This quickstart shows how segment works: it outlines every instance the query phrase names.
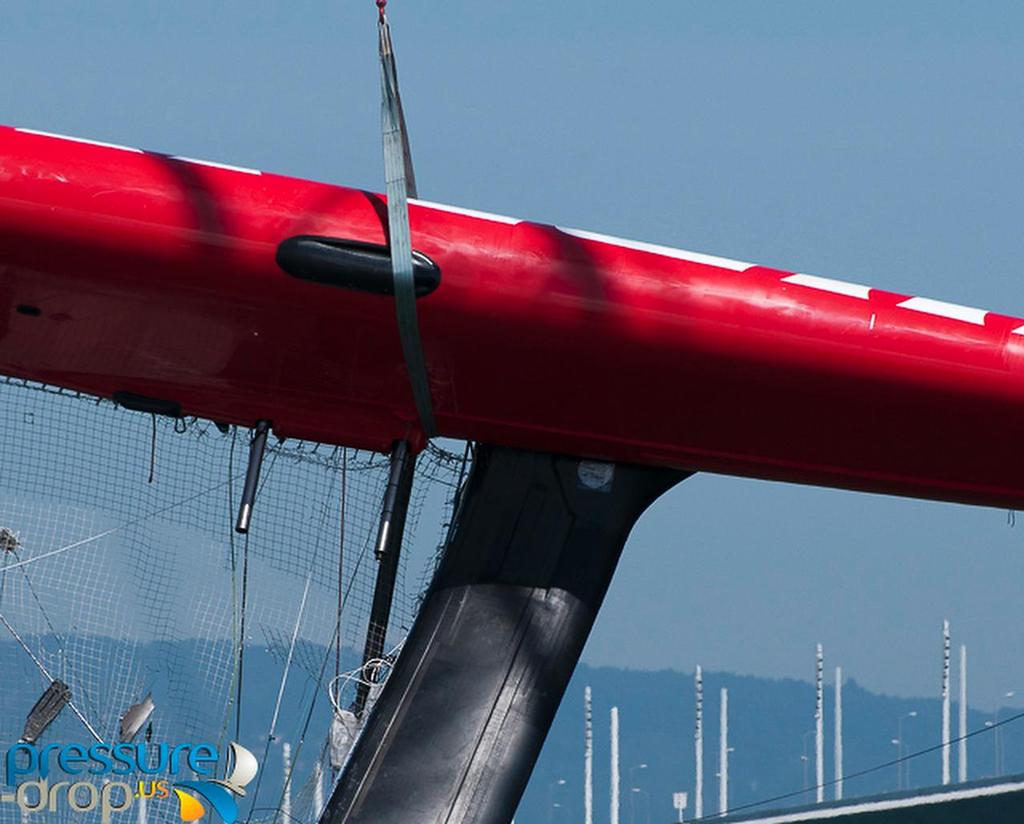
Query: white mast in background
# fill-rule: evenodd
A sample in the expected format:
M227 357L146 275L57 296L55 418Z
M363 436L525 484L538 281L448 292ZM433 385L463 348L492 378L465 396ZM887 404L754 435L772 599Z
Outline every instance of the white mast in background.
M611 789L610 812L610 824L619 824L619 722L618 707L612 707L610 716L611 730Z
M291 819L291 774L292 770L291 747L290 743L284 741L282 749L282 756L284 779L284 790L281 807L281 813L287 821Z
M695 672L696 715L695 736L695 805L694 812L697 819L703 818L703 694L702 671L701 665L697 665Z
M590 686L586 686L584 693L585 732L584 751L584 814L585 824L592 824L593 820L593 746L592 723L592 692Z
M959 693L959 705L958 709L959 721L958 762L958 780L962 783L967 781L968 773L967 742L967 650L966 645L960 645Z
M324 808L324 798L323 767L319 759L314 763L313 774L313 811L314 819L318 820Z
M818 643L816 650L816 698L815 721L815 758L816 798L817 803L822 803L824 799L824 753L823 698L823 669L824 661L822 644Z
M720 690L720 740L719 763L719 815L725 816L728 809L728 758L729 754L728 739L728 691L725 687Z
M949 688L950 666L950 639L949 620L943 620L943 656L942 681L942 785L950 784L950 692Z
M834 719L834 758L835 800L843 800L843 751L842 728L842 668L837 666L835 670L835 696Z

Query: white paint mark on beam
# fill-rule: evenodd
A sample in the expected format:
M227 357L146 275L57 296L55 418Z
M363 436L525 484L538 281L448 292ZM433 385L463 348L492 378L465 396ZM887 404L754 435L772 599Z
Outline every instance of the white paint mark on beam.
M742 272L754 266L754 264L716 256L615 237L587 231L560 227L555 227L565 234L585 240L590 240L629 249L646 252L670 258Z
M254 175L262 175L260 170L228 164L182 156L170 156L170 159L191 164L203 166Z
M806 274L795 274L782 278L783 282L789 283L836 294L844 295L865 300L869 299L870 287L864 285Z
M501 215L434 202L425 200L410 198L409 203L450 213L497 222L513 225L522 222L517 218Z
M143 153L141 149L117 144L47 132L43 131L19 127L14 130L22 133L52 138L101 147L114 149L136 153Z
M899 307L928 314L971 323L983 326L988 312L984 310L921 297L912 297L898 304Z

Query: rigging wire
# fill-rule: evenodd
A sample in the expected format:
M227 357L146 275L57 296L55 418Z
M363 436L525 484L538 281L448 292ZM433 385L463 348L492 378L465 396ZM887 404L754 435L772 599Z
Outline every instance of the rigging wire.
M161 508L157 509L119 525L51 551L46 552L6 566L4 572L18 568L28 566L42 560L68 552L149 520L160 515L203 497L224 487L228 482L222 482Z
M150 462L148 482L150 484L154 483L155 475L156 447L157 437L157 427L156 414L151 412L151 423L152 421L151 438Z
M237 661L236 718L236 740L240 738L244 669L244 659L248 590L249 554L249 543L250 533L246 532L242 555L242 578L239 631ZM265 487L271 476L280 452L275 452L269 466L253 496L254 501Z
M62 680L68 681L72 680L71 675L72 669L69 656L67 652L65 639L57 630L44 606L26 568L23 566L19 568L28 587L31 595L57 645L57 650L60 657L62 669ZM80 682L76 682L76 689L81 693L84 705L95 716L99 715L95 705ZM20 562L21 558L16 548L11 550L11 554ZM3 574L6 575L6 568Z
M222 726L218 741L218 749L222 748L231 719L238 673L236 649L238 645L239 630L237 560L237 552L235 543L234 516L235 507L233 478L234 474L234 456L237 439L237 426L232 426L228 460L228 471L227 488L229 528L229 564L231 572L231 593L232 669L231 680L228 687L228 694ZM239 731L236 724L235 740L238 740ZM224 776L227 777L227 764L224 763Z
M320 669L316 681L318 685L323 683L324 676L331 658L331 651L335 643L341 644L341 618L344 608L348 603L354 586L363 563L369 553L372 540L368 537L357 556L355 565L345 591L342 611L338 613L330 642L327 646L321 661ZM308 705L306 715L293 754L293 764L298 762L312 719L319 695L319 689L313 692ZM253 811L251 808L245 824L250 824ZM282 789L281 800L288 787L287 781Z
M340 622L342 607L344 579L343 581L346 519L347 489L347 473L348 451L346 446L342 451L341 487L339 514L340 526L337 585L337 615ZM335 678L340 674L341 660L341 642L339 633L338 642L335 648Z
M307 574L306 580L290 642L289 648L280 683L264 750L263 763L268 763L270 746L274 740L282 702L293 660L299 632L304 615L311 585L319 554L319 543L329 511L329 505L326 500L321 507L320 528L317 532L317 538ZM253 805L258 799L262 781L262 773L257 779L257 783L253 796ZM287 790L296 761L293 759L285 780L284 790Z
M62 658L62 663L65 668L61 674L67 676L68 666L64 640L61 634L57 631L41 601L36 589L30 577L27 569L21 567L19 568L28 587L31 595L39 610L43 617L44 621L57 643L58 651ZM16 549L10 550L18 562L22 560Z
M2 607L7 574L7 566L9 562L9 553L5 552L3 554L3 564L0 568L0 607Z
M55 680L43 663L32 651L2 613L0 613L0 621L6 628L48 681L52 684ZM77 706L69 697L66 704L98 743L103 743L102 739Z
M239 634L237 647L236 666L237 677L235 699L235 739L239 740L241 732L241 721L244 669L244 660L248 583L249 551L249 533L246 533L242 554L242 565L241 596L239 612Z

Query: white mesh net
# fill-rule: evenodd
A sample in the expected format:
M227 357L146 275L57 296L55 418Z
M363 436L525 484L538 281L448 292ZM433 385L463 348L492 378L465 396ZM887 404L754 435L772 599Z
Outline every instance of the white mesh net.
M136 741L241 743L261 760L261 775L246 794L242 820L315 822L315 807L329 792L328 730L332 714L327 685L359 663L376 573L373 545L388 466L385 456L302 442L269 445L249 536L235 535L233 526L248 455L248 432L196 420L174 421L125 410L108 402L9 379L0 381L0 613L9 626L0 625L0 747L4 752L21 737L27 714L53 677L70 686L74 707L104 741L118 741L120 715L151 693L156 709ZM438 532L416 541L417 523L425 507L443 530L464 466L464 454L431 447L419 457L387 644L398 644L412 621L435 556ZM92 736L71 708L65 708L41 736L39 744L93 741ZM175 796L147 803L146 822L181 820ZM29 815L31 820L50 822L100 820L60 805L57 810ZM0 803L0 822L22 822L22 813L13 803ZM291 782L285 782L281 751L288 742L293 766ZM113 820L141 821L136 808ZM279 703L273 741L267 737Z

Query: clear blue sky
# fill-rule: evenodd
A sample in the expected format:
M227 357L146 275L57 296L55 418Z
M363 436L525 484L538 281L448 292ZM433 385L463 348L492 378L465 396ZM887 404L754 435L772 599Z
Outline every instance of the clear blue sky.
M1021 3L658 0L637 4L577 0L427 3L392 0L391 9L421 194L436 200L736 257L1024 315L1022 280L1024 7ZM1024 659L1017 655L1023 619L1024 523L1011 530L1004 512L702 476L688 482L657 504L632 537L584 660L642 668L705 666L755 674L812 677L814 642L823 641L829 661L875 691L934 695L938 687L941 618L953 620L954 641L971 646L973 704L991 707L1005 690L1024 690ZM0 13L0 122L109 140L368 188L382 187L373 2L61 2L6 0Z

